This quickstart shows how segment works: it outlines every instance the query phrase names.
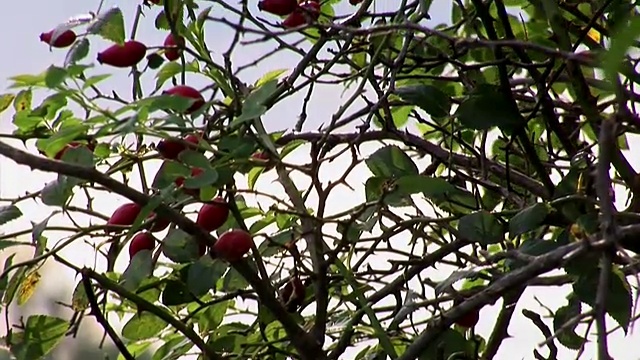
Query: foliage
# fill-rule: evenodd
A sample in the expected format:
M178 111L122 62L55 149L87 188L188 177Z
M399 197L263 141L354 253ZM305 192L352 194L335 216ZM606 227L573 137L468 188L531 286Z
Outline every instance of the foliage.
M116 7L73 18L57 27L56 34L70 29L82 33L68 49L64 62L37 73L12 76L10 89L0 96L0 110L15 128L2 136L23 141L22 149L0 140L0 154L18 163L58 175L35 193L0 200L0 226L27 219L32 223L31 242L17 241L23 230L1 235L0 250L11 251L18 246L33 247L32 259L17 261L13 255L7 257L0 280L3 306L27 304L44 276L39 271L45 262L57 262L78 274L68 306L75 312L70 318L45 314L28 315L5 334L6 345L18 360L44 358L91 315L126 360L146 352L155 360L197 355L199 359L422 359L492 359L499 351L513 317L525 316L538 328L552 359L558 357L558 347L581 354L589 343L598 342L599 359L608 359L607 337L610 331L626 333L637 316L630 282L635 278L640 187L627 151L640 122L636 109L637 53L640 18L635 3L626 0L581 2L542 0L452 1L450 24L436 24L429 18L438 4L430 1L322 0L320 17L304 12L305 25L284 31L279 18L258 9L256 2L166 0L142 4L134 14ZM176 49L148 43L145 60L120 69L93 59L97 40L120 46L143 25L185 39ZM528 309L514 311L527 287L568 285L566 305L549 311L550 319ZM140 208L123 227L106 222L105 204L91 199L106 190L110 198L125 198ZM239 261L225 256L241 247L215 248L218 237L233 228L252 234L251 251ZM210 233L202 229L191 210L214 200L225 202L218 229ZM65 248L84 241L92 245L90 257L103 259L106 266L79 264L61 254ZM321 86L344 96L334 109L312 114ZM127 255L127 245L139 231L152 231L158 246ZM130 94L108 90L111 75L130 74ZM481 312L491 331L477 333L467 322L485 306L499 313ZM50 211L37 221L21 207L35 199ZM178 85L192 85L195 79L208 84L187 97L171 95ZM270 57L297 58L295 66L284 70L263 65ZM263 56L239 66L244 50L257 45L267 49ZM230 28L228 50L220 55L208 47ZM352 208L339 199L345 187L364 200ZM283 105L290 117L275 127L267 122ZM255 82L243 74L250 67L264 74ZM311 130L310 115L323 118L320 130ZM179 51L179 59L167 61L168 51ZM161 220L171 224L155 231ZM340 170L337 159L349 165Z

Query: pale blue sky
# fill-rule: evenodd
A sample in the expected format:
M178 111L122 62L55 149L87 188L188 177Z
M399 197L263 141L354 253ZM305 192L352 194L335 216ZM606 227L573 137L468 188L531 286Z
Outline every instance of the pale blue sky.
M6 2L0 15L0 43L3 50L0 59L0 87L4 89L9 84L4 80L9 76L25 73L38 73L44 70L51 64L61 64L67 51L56 49L50 52L47 45L39 41L39 33L48 31L71 16L88 13L97 9L98 1L53 0L49 1L22 0ZM528 291L520 305L509 332L514 338L506 340L496 358L507 360L532 358L531 352L534 344L541 340L538 330L519 313L522 308L540 311L532 296L537 295L544 303L554 309L565 302L561 289L549 289L542 293ZM40 189L53 175L33 172L0 158L0 193L4 197ZM321 123L329 120L332 113L338 109L341 99L341 92L329 86L319 86L311 103L306 129L315 130ZM263 119L268 130L284 130L292 127L300 110L303 93L273 108ZM243 73L242 81L252 83L267 71L293 67L299 58L282 53L262 63L260 67ZM151 46L162 44L166 33L153 27L153 20L158 11L157 7L146 11L148 16L143 19L136 38ZM131 92L126 70L98 66L93 73L112 73L116 75L102 85L101 89L113 89L128 97ZM622 341L618 334L612 337L612 355L617 359L637 359L640 355L640 349L636 346L624 346L640 339L636 334ZM52 210L32 202L20 207L29 216L2 230L8 231L29 226L28 220L41 222ZM209 45L218 55L225 50L231 31L226 27L220 25L208 28L207 36ZM104 7L119 6L125 14L126 30L128 36L138 1L134 0L105 1ZM245 63L273 48L273 44L247 46L237 53L236 62ZM448 21L450 5L447 0L435 2L431 15L431 25ZM487 337L492 325L494 313L488 308L484 310L477 330ZM347 201L355 203L359 198L343 190L332 206L338 210ZM84 62L93 61L97 50L109 45L105 42L93 36L90 55ZM13 131L9 111L0 116L0 132L4 133ZM104 212L108 213L124 201L124 199L103 198ZM154 80L151 73L143 76L143 85L146 92L153 88ZM265 190L280 193L272 183L273 177L267 176L263 182ZM76 249L67 254L90 264L92 260L82 256L83 250ZM55 266L56 271L61 271L68 279L69 294L74 283L73 274ZM363 181L369 174L364 168L352 176L357 181ZM199 87L208 85L202 78L189 78L192 86ZM345 2L335 9L337 13L345 13L352 8ZM396 3L379 0L376 2L389 9L393 9ZM561 350L561 359L575 358L575 354ZM44 286L44 290L62 287L59 281ZM292 157L298 160L305 159L304 153ZM258 13L254 0L251 8L254 14ZM275 19L267 14L261 14L264 18ZM422 161L420 165L421 169L429 162ZM36 96L33 103L37 103L41 96ZM212 16L220 16L219 13L212 12ZM364 147L365 153L373 149Z

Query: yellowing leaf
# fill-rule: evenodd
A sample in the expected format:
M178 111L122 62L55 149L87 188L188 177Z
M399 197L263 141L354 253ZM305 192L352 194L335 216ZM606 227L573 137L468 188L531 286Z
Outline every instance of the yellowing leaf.
M15 98L15 94L7 93L5 94L0 95L0 113L4 112L11 104Z
M34 293L41 276L37 271L33 271L24 280L21 285L20 289L18 293L18 305L22 305L26 303Z
M592 28L588 31L587 36L595 42L600 43L601 39L601 34L596 30Z

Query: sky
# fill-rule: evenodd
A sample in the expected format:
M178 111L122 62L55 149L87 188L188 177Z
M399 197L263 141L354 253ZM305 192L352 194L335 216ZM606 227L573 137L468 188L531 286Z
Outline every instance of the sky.
M0 94L9 84L6 78L18 74L38 74L52 64L61 64L66 54L64 50L51 50L38 39L40 33L50 30L70 17L94 11L98 8L99 1L54 0L50 1L23 0L6 2L0 15L0 46L5 50L0 58ZM528 290L521 300L509 330L512 337L504 341L496 359L532 359L531 349L542 339L537 328L520 314L524 308L545 314L536 299L553 309L565 304L566 288L552 288ZM54 175L28 169L5 159L0 159L0 197L5 198L16 197L26 192L40 190L45 183L53 179ZM59 265L49 264L43 269L43 280L33 300L35 310L48 308L38 296L50 292L62 300L69 298L77 280L72 272ZM346 96L332 86L318 86L308 109L309 118L305 126L306 131L314 130L329 120ZM304 94L299 94L272 108L263 118L268 131L291 129L296 122ZM265 61L258 67L243 72L242 80L251 84L268 71L293 68L300 57L282 53ZM0 228L0 232L6 233L30 227L29 221L40 222L50 214L53 209L32 201L19 204L25 217ZM616 359L640 359L640 348L625 346L640 339L637 333L630 334L626 339L618 332L610 337L611 355ZM150 45L161 45L167 33L153 28L153 20L159 9L146 10L147 16L143 18L136 37ZM95 73L115 73L113 77L100 86L106 92L114 90L128 96L130 90L127 70L97 67ZM329 200L329 213L336 212L363 201L362 191L355 193L346 188L340 188ZM208 44L217 56L224 51L232 32L227 28L218 25L207 28ZM101 262L96 263L88 244L77 244L65 250L63 254L78 264L104 266ZM250 62L273 47L273 43L242 47L233 60L238 64ZM126 33L130 32L137 1L111 0L104 3L103 8L119 6L125 15ZM450 4L445 0L435 1L432 8L430 26L449 21ZM100 194L95 197L103 214L108 214L127 200L116 195ZM495 307L483 308L477 331L485 336L489 335L495 316ZM276 181L274 174L270 172L260 180L259 187L266 192L283 195L283 191ZM338 161L329 169L323 169L322 176L324 181L334 178L348 163L344 159ZM348 179L357 188L371 175L366 168L360 166ZM0 116L0 133L10 133L13 129L10 110ZM96 51L107 46L108 42L92 37L90 56L84 62L94 60ZM286 159L290 162L305 163L307 148L303 148ZM154 80L150 73L141 78L145 92L153 90ZM203 78L188 77L190 86L201 87L207 85ZM336 13L345 14L352 8L345 1L336 8ZM429 276L436 280L446 275L441 269L429 271ZM560 359L570 359L576 357L574 353L561 348ZM394 8L394 2L377 1L377 5L389 10ZM374 151L376 146L362 146L362 156ZM589 346L584 355L585 359L593 358L593 347ZM428 158L418 162L419 169L424 169L429 163ZM123 270L127 259L121 258L117 265ZM634 139L630 144L632 153L639 143ZM160 163L150 164L149 176ZM220 7L215 7L212 16L220 16ZM33 100L36 105L44 94L37 94ZM56 217L50 223L63 223L62 218ZM259 13L253 2L250 8L254 14ZM0 252L0 261L9 254ZM82 223L88 223L87 218L77 218ZM260 204L268 207L268 202L262 199ZM1 333L6 331L4 324L0 324ZM15 146L22 147L20 142L10 142ZM634 164L639 159L633 155ZM72 340L66 345L74 346ZM22 253L23 259L29 254ZM275 19L263 14L265 18ZM543 354L548 350L540 349Z

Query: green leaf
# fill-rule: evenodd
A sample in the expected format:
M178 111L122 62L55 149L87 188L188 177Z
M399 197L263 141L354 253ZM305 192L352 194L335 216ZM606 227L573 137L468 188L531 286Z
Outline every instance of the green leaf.
M13 104L14 108L16 112L20 112L26 110L31 110L32 98L32 92L30 89L26 89L19 92L14 99Z
M219 260L215 261L208 255L204 255L190 266L188 271L187 282L188 288L195 297L200 297L207 293L210 290L215 288L217 282L224 274L227 270L228 266Z
M609 49L605 54L602 62L607 79L611 81L617 80L618 73L622 70L626 62L624 60L628 50L632 47L636 40L640 35L640 18L636 17L633 17L624 28L614 34L611 39L611 45Z
M63 83L65 79L68 75L66 69L62 68L51 65L46 71L45 82L46 86L52 89L56 88Z
M71 304L74 311L78 311L79 312L88 309L90 305L86 291L82 280L80 280L73 291Z
M558 333L557 338L561 345L573 350L578 350L586 341L586 339L578 335L575 330L579 323L575 323L574 325L566 327L565 324L576 317L581 313L581 302L576 300L574 296L570 296L568 304L558 309L554 315L553 321L554 333Z
M215 329L221 324L228 309L233 306L234 301L230 300L220 302L210 306L204 311L198 320L199 329L203 332L207 332Z
M509 229L510 237L512 238L535 229L544 222L544 220L549 213L549 207L544 203L537 203L524 209L514 216L509 222Z
M395 182L398 192L405 195L409 195L421 193L436 205L443 210L454 213L467 214L478 208L475 196L470 192L465 189L456 186L441 178L419 175L410 175L401 177Z
M180 359L184 355L193 347L193 343L183 335L176 334L174 337L168 338L163 338L164 342L155 352L150 360L175 360Z
M179 62L168 62L164 64L156 74L156 86L155 90L159 89L163 86L166 81L173 77L182 73L183 71L188 72L199 72L198 62L194 60L195 61L185 63L184 68Z
M451 98L445 93L433 85L423 84L400 87L401 88L396 89L396 94L400 96L405 101L413 105L417 105L433 117L440 118L448 116L450 112L452 103Z
M418 358L420 360L451 359L453 354L459 353L466 354L466 356L463 355L459 358L472 358L476 356L475 345L472 341L468 340L459 332L453 329L446 329L432 342L428 345Z
M285 69L276 69L278 70L274 70L267 73L256 82L255 87L260 87L272 81L273 80L278 80L282 74L283 74L289 70Z
M121 278L120 285L130 291L136 290L144 280L152 276L153 270L153 261L152 256L153 254L151 250L143 249L135 254L133 258L131 258L129 264L123 273Z
M191 302L197 300L191 293L185 284L178 280L167 280L165 287L162 293L161 301L164 305L169 306L175 306L180 305Z
M63 206L72 195L73 195L72 186L69 186L68 182L66 177L61 177L48 183L42 190L40 194L40 198L45 205L52 206Z
M481 243L487 245L501 242L504 238L504 228L503 226L494 215L486 211L480 211L467 215L466 215L459 220L458 229L461 235L469 241Z
M165 329L168 325L164 320L149 312L143 312L135 315L126 323L122 329L122 336L130 340L137 341L158 337L161 331Z
M67 53L66 58L65 56L64 66L67 67L74 64L83 59L88 55L90 46L89 40L87 38L83 38L78 41L74 42L74 43Z
M42 359L52 351L60 342L69 328L69 322L61 318L45 315L33 315L28 317L25 323L24 331L11 333L10 344L11 353L19 360L31 360Z
M0 114L6 110L11 104L14 100L15 99L15 95L10 93L8 93L0 95Z
M14 82L10 87L11 88L31 87L36 86L40 86L44 85L45 74L44 72L37 75L25 74L13 76L8 79Z
M377 177L396 178L409 175L417 175L418 171L417 166L409 156L397 146L390 145L379 149L367 158L365 162L370 171Z
M185 177L189 177L191 173L189 168L183 164L175 161L164 161L160 168L156 174L154 179L152 183L152 188L158 189L162 189L174 183L174 180L180 176Z
M171 229L163 241L162 251L165 256L174 262L179 263L187 263L199 258L198 245L197 241L185 232L179 229Z
M245 289L250 285L243 276L234 268L229 268L229 269L225 276L221 279L222 281L218 283L218 286L222 285L219 289L227 293ZM255 271L255 266L251 261L250 263Z
M113 74L101 74L103 75L98 75L92 76L84 80L84 85L83 83L82 89L84 90L92 86L96 85L104 80L108 79Z
M464 100L459 106L455 114L463 127L478 130L487 130L497 126L504 130L514 129L525 125L525 121L516 105L495 86L487 84L479 84L473 93Z
M556 249L561 245L556 242L551 240L535 239L529 239L522 243L521 247L518 247L518 251L526 255L534 256L538 256L543 255ZM520 267L527 265L527 262L522 261L517 259L512 259L510 258L505 261L505 265L509 268L513 270Z
M0 207L0 225L3 225L22 216L23 214L17 206L13 205L6 205L8 206L4 206Z
M263 103L276 91L278 82L274 79L264 83L262 86L255 89L248 95L243 104L241 115L234 119L231 124L233 126L252 120L263 115L267 111L267 107Z
M632 301L632 297L629 285L621 271L614 267L611 274L608 286L607 293L606 312L627 332L631 317ZM587 272L580 276L573 284L573 291L581 301L595 308L596 298L598 292L599 276L599 272Z
M124 44L125 40L124 18L121 10L117 7L113 7L107 11L97 16L94 23L87 28L87 33L99 35L105 39L112 41L120 45Z

